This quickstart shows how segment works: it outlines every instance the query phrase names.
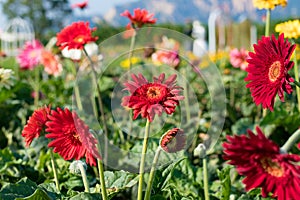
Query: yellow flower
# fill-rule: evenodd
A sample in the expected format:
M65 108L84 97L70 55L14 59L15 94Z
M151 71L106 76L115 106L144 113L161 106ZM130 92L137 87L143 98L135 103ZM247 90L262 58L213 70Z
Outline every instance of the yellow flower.
M253 6L259 9L269 9L273 10L275 7L280 5L284 7L287 5L287 0L253 0Z
M292 38L296 39L299 38L300 34L300 20L289 20L289 21L281 23L276 25L275 30L275 31L280 33L284 33L284 37L287 38L292 39Z
M120 65L122 68L129 69L130 65L130 63L129 59L128 58L120 62ZM139 63L141 60L137 57L133 57L130 59L131 61L131 65L133 65Z

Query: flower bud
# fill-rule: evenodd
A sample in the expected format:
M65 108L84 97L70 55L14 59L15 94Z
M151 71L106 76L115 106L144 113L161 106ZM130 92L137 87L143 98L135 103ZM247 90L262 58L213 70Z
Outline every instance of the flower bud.
M74 174L79 174L81 173L80 169L80 165L82 165L86 171L87 167L86 163L80 160L76 160L72 162L69 167L70 172Z
M173 128L165 133L161 138L160 143L161 148L166 152L169 153L174 153L181 150L185 148L186 144L186 136L183 130L178 128Z

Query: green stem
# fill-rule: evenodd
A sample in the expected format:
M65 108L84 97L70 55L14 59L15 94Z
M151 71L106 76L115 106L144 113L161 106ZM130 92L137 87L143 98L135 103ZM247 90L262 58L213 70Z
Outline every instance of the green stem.
M298 66L297 61L296 50L295 48L293 60L294 60L294 70L295 78L295 82L299 83L299 79ZM298 87L296 87L296 91L298 104L298 110L300 113L300 88Z
M128 58L129 62L129 71L131 69L132 65L131 59L133 55L133 51L135 44L136 35L137 31L135 29L135 32L133 36L131 38L130 46Z
M38 107L39 97L39 83L40 85L39 80L39 69L38 65L35 69L35 75L34 90L34 94L35 92L34 99L34 105L36 109Z
M150 200L151 191L154 178L155 174L156 167L159 157L161 151L161 147L159 145L158 147L155 154L152 165L150 173L149 178L147 185L145 197L145 200Z
M97 75L96 71L94 67L94 64L92 60L89 56L84 47L83 50L85 54L89 60L89 61L91 65L92 73L92 77L93 81L96 86L98 98L97 98L101 114L101 120L103 124L104 134L105 132L104 142L105 144L104 149L104 162L107 163L108 155L108 132L107 123L104 111L104 108L101 95L100 87L97 81Z
M188 86L187 84L189 83L185 82L184 87L184 98L185 96L184 100L186 112L187 118L187 122L190 122L191 116L189 99L188 96L189 98L188 91ZM186 69L183 69L183 73L185 76L185 78L187 74L186 73Z
M59 183L57 173L56 165L54 160L54 156L52 150L50 149L51 164L52 166L54 177L55 182L57 191L60 192Z
M80 91L78 86L75 82L74 89L75 99L77 104L78 110L81 111L83 110L83 108L80 96Z
M265 117L267 113L267 109L264 109L263 107L263 111L262 116Z
M86 170L82 164L81 162L79 165L79 167L82 177L83 183L85 188L85 192L89 192L88 193L90 192L89 184L86 174Z
M134 34L131 38L130 46L129 51L128 58L129 64L129 68L128 70L129 72L132 66L132 62L131 62L133 54L133 50L135 45L135 41L137 32L135 29L134 32L135 30ZM132 110L129 111L130 115L129 120L130 118L129 125L129 131L128 129L129 136L131 135L133 124L133 120L131 116L132 116Z
M235 79L232 78L230 81L230 87L229 85L230 89L230 105L233 109L234 105L235 97L235 92L234 83L233 83Z
M295 81L292 83L298 87L300 87L300 82Z
M145 131L143 145L142 154L140 163L139 176L138 194L138 200L142 200L143 186L144 169L145 161L146 154L148 141L150 125L150 121L147 119L146 125L145 127Z
M103 200L107 200L108 199L107 194L105 182L104 173L103 163L101 159L97 159L99 174L100 182L101 186L101 190L102 198Z
M207 158L206 154L203 158L203 178L204 190L205 200L209 200L209 191L208 178L207 163Z
M74 91L76 103L79 111L82 111L83 109L82 102L80 96L80 91L78 86L75 81L74 86ZM79 64L76 62L74 62L74 66L73 70L72 70L75 77L76 77L77 71L77 69L80 67L76 66Z
M265 31L265 35L266 37L269 36L270 32L269 29L270 31L270 11L271 13L270 9L267 9L266 12L266 20Z
M281 151L286 153L287 152L291 149L294 144L300 140L300 129L299 129L293 133L286 142L280 149L281 149Z

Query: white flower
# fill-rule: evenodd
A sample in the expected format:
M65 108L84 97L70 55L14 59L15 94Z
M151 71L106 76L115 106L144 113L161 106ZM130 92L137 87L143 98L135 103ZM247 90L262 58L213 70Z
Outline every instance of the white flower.
M11 85L12 87L14 83L13 82L14 77L13 74L14 74L13 70L9 69L0 68L0 89L4 88L3 87L7 89L10 89Z

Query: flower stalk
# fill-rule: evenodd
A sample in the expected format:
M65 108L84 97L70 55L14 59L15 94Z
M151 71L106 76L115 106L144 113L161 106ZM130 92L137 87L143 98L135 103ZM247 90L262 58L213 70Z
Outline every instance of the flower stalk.
M272 10L268 9L266 11L266 18L265 31L265 35L266 37L269 36L270 32L269 29L270 31L270 15L271 11Z
M129 72L132 66L132 61L133 51L135 44L135 42L137 31L138 30L134 29L134 33L132 37L131 38L130 46L129 51L128 58L129 62L129 66L128 70ZM131 133L132 131L133 123L133 119L130 117L129 116L130 121L129 122L129 128L128 133ZM132 115L132 110L129 111L130 115L131 117Z
M162 149L161 150L161 146L158 146L158 147L155 154L152 165L150 173L149 178L147 185L145 196L145 200L150 200L151 191L154 178L155 174L155 172L157 164L159 157L160 154Z
M129 51L128 57L129 63L129 70L130 70L132 66L132 62L131 60L133 55L133 51L135 44L136 37L137 31L138 30L134 29L134 33L132 37L131 38L130 46Z
M85 188L85 192L89 192L88 193L90 192L89 184L86 173L86 169L84 168L83 163L82 165L80 162L79 167L82 177L83 183Z
M147 149L148 140L149 136L150 125L150 121L147 119L146 125L145 127L145 131L143 144L142 153L140 164L139 175L138 195L138 200L142 200L143 186L144 170L145 164L145 160Z
M53 171L55 183L57 191L60 192L59 183L57 172L56 166L53 153L51 149L50 151L51 163Z
M294 60L294 68L295 82L299 83L299 75L298 68L296 49L294 51L293 62ZM298 110L300 113L300 88L298 87L296 87L297 100L298 104Z
M80 96L80 92L78 84L77 85L75 81L74 88L74 93L77 106L79 111L82 111L83 109L82 102ZM74 62L73 74L76 76L78 68L79 68L78 65L78 63L74 61L73 64Z
M108 151L108 130L106 122L107 122L104 111L104 106L102 101L101 90L100 92L100 87L97 81L96 74L97 74L95 68L94 69L94 64L92 60L88 54L85 48L83 48L83 50L89 61L91 65L92 73L92 78L97 90L97 94L98 96L97 100L98 100L99 107L101 114L101 120L103 124L104 133L105 133L104 141L105 145L104 152L104 159L105 163L107 163Z
M103 163L101 159L97 159L97 161L99 173L100 182L101 188L102 199L104 200L108 200L107 194L105 181L104 176L104 172Z
M205 200L209 200L210 199L209 196L209 190L208 177L207 162L206 149L204 149L205 153L205 154L202 159L203 163L203 178L204 192Z
M39 96L39 80L40 82L39 78L40 80L39 73L39 69L40 68L36 67L35 71L35 75L34 90L34 104L35 108L38 108Z
M291 149L294 144L300 140L300 129L296 129L298 130L296 131L292 134L286 142L280 149L282 152L286 153Z

